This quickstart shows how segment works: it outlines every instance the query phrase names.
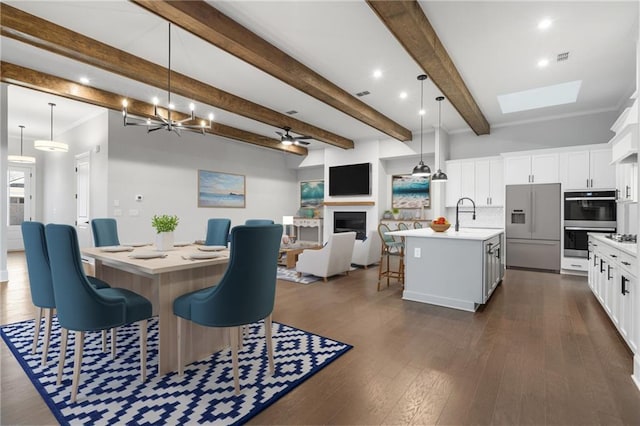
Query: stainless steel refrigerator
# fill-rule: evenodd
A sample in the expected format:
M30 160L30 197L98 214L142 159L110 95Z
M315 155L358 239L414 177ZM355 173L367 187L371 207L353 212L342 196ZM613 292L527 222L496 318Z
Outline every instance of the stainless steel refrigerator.
M559 271L561 262L560 234L561 230L561 193L560 184L530 184L526 185L506 185L506 266Z

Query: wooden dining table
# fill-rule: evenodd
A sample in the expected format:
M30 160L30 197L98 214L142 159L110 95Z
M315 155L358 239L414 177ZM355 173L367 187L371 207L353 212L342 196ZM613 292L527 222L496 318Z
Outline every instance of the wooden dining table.
M159 375L178 370L177 343L177 318L173 313L173 302L178 296L217 284L227 268L229 260L229 253L227 249L215 252L218 258L190 260L191 255L201 256L204 252L199 250L199 246L193 244L182 247L176 247L169 251L157 252L153 245L136 247L129 251L111 252L109 248L99 247L81 249L82 255L95 259L95 275L112 286L131 290L148 298L153 305L153 315L158 315L159 327L159 350L158 371ZM183 353L186 364L202 359L222 349L229 344L227 335L222 328L204 327L189 321L183 321L182 339L185 346ZM163 257L143 259L131 257L149 255L155 253L167 255Z

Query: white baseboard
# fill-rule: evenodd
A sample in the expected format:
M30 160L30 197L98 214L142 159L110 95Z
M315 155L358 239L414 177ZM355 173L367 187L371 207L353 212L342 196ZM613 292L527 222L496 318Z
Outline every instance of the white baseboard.
M633 364L634 368L633 370L632 379L637 387L640 391L640 354L635 354L634 358L633 359Z

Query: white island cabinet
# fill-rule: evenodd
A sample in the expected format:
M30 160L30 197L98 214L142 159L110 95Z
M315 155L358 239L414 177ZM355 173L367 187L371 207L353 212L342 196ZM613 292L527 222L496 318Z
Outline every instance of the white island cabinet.
M494 290L504 277L504 229L488 229L468 228L455 232L453 227L445 232L436 232L431 229L421 229L390 232L390 235L403 236L405 240L405 283L403 299L475 312L479 305L486 303Z

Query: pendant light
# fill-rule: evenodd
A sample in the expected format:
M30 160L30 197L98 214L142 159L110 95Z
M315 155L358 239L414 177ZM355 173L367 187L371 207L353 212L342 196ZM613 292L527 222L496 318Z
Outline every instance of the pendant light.
M426 177L430 176L431 172L430 168L423 161L423 117L425 113L423 106L423 88L424 82L427 78L427 75L421 73L417 78L421 83L421 98L420 121L420 161L418 165L413 169L412 176L422 177Z
M440 162L440 140L441 118L441 108L442 102L445 98L443 96L439 96L435 99L438 103L438 126L435 133L435 162L437 169L437 173L433 174L431 178L432 182L446 182L448 179L447 175L443 172L441 170L439 166Z
M56 152L68 152L68 144L61 142L57 142L53 140L53 108L57 105L53 103L48 104L51 108L51 132L49 140L38 140L34 141L34 148L45 151Z
M21 134L20 141L20 155L8 155L8 161L10 162L28 164L32 164L36 162L36 158L29 156L23 156L23 129L26 127L23 125L19 125Z

